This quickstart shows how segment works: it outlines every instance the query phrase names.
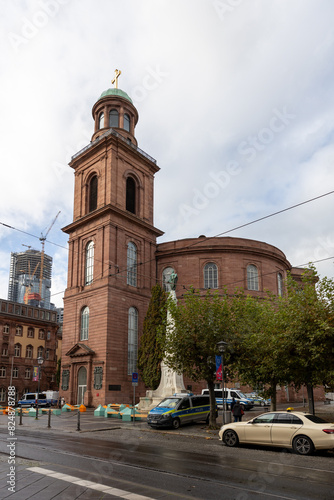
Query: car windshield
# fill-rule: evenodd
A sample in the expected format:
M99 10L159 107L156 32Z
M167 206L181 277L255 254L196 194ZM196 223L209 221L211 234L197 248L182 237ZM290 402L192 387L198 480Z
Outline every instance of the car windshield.
M169 408L173 408L177 406L177 405L181 400L181 398L166 398L157 405L158 407Z
M327 424L328 422L321 418L315 415L309 414L308 414L304 416L306 417L306 418L314 423L322 424L325 423Z
M245 395L240 391L238 391L238 395L242 398L243 398L247 399Z

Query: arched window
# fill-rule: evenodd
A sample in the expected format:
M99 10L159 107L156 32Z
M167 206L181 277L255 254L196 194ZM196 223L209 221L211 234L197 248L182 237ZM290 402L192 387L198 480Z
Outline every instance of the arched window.
M14 357L20 357L21 355L21 344L17 343L19 344L15 344L14 349Z
M175 272L173 268L172 267L168 267L164 269L162 273L162 284L163 288L166 293L170 292L172 290L171 285L169 282L169 281L171 274Z
M216 264L214 263L207 263L204 267L204 288L209 289L217 289L218 287L218 269Z
M247 266L247 286L248 290L253 290L258 291L259 289L258 276L258 270L256 266L251 264Z
M4 356L8 356L8 343L3 343L2 346L2 355Z
M104 127L104 114L102 111L99 116L99 129L105 128Z
M138 338L138 312L136 308L130 306L128 314L128 376L137 371L137 360Z
M98 183L98 179L96 175L94 175L91 179L89 185L89 212L95 211L97 207L97 203Z
M9 324L5 324L3 327L3 333L5 334L9 334Z
M23 326L18 326L16 327L16 331L15 335L20 336L22 336L22 330L23 332L22 327Z
M95 242L91 241L86 245L85 258L85 285L89 285L93 282L94 260L94 243Z
M134 214L136 213L136 184L135 180L131 177L128 177L126 181L126 210Z
M39 346L37 350L37 358L42 357L43 357L43 346Z
M80 336L80 340L88 340L89 330L89 309L86 305L81 311L81 319Z
M137 249L135 244L131 242L128 243L127 254L127 284L136 287L137 285Z
M279 296L283 296L283 277L281 273L280 272L277 274L277 278L278 294Z
M33 358L33 347L32 345L28 345L26 348L26 358Z
M45 331L42 329L40 329L39 332L39 339L42 339L42 341L45 337Z
M116 128L120 127L119 126L119 114L117 110L116 109L112 109L109 113L109 127Z
M130 132L130 116L128 114L124 114L124 129L129 132Z
M3 365L0 369L0 377L2 378L6 377L6 367L4 366Z

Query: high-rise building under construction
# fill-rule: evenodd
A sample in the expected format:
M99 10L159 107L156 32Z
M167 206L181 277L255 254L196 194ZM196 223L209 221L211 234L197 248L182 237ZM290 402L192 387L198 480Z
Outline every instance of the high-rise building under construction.
M8 300L28 304L39 307L50 308L52 264L52 258L42 252L31 249L23 252L12 252L11 257L8 296Z

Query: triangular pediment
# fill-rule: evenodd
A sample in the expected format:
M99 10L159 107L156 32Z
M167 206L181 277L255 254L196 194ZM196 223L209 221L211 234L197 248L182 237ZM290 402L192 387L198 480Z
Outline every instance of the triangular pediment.
M71 348L66 354L66 356L74 357L81 356L85 356L89 355L91 356L95 354L95 351L94 351L89 347L83 343L78 343L71 347Z

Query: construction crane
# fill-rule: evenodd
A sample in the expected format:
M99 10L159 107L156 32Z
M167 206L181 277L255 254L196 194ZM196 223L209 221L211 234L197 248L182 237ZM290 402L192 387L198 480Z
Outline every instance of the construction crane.
M56 216L53 220L47 231L44 236L42 232L40 237L39 240L40 240L42 245L41 260L40 272L39 287L39 299L41 302L42 298L42 286L43 280L44 260L44 249L46 238L54 224L56 220L61 212L62 211L59 211Z

